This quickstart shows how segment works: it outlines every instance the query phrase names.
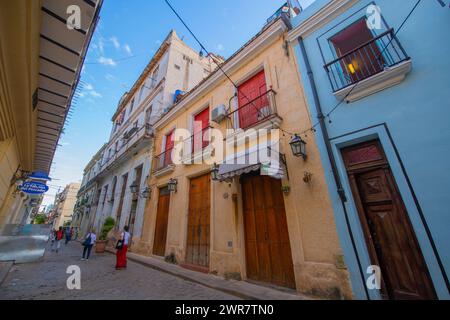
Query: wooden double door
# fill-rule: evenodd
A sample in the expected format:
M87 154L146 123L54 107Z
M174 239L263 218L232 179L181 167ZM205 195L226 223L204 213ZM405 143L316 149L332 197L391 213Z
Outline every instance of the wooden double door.
M158 202L156 223L154 240L153 249L153 254L159 256L165 256L167 238L168 224L169 213L170 199L170 192L167 187L159 189L159 195Z
M295 289L295 280L292 256L283 195L281 181L267 176L249 175L241 178L242 191L243 195L243 207L247 277L250 280L269 283L281 286Z
M408 300L413 299L436 299L436 294L422 253L403 201L383 150L379 141L373 141L345 149L342 151L353 193L372 263L380 267L382 275L381 291L384 299Z
M210 191L211 179L211 175L209 174L196 178L190 179L189 204L189 208L187 234L186 255L185 262L190 265L197 266L201 268L208 269L210 260L210 199L211 195Z

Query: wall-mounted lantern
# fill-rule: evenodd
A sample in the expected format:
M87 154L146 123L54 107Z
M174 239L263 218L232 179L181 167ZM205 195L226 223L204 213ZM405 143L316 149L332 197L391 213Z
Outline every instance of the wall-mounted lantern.
M219 175L219 164L218 166L215 162L211 171L211 177L213 181L218 181L220 180Z
M306 143L301 137L296 134L292 139L290 143L293 154L297 157L303 157L303 158L305 161L307 157L306 150Z
M138 186L137 182L134 182L130 187L131 193L135 194L139 192L139 184Z
M150 187L146 187L142 192L141 196L146 199L150 199L151 197L151 189Z
M170 179L168 185L168 190L171 192L175 192L175 193L177 192L177 188L178 180L176 179Z
M20 187L28 178L28 177L30 174L30 172L20 169L20 166L16 171L11 179L11 186L14 185L16 185L16 187Z

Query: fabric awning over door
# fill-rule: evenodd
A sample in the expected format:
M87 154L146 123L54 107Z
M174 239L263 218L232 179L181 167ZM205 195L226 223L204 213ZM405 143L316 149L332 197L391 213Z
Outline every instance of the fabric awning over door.
M241 164L222 164L224 165L220 165L219 172L219 177L223 180L230 179L236 177L238 177L244 174L260 170L261 166L261 164L240 165Z

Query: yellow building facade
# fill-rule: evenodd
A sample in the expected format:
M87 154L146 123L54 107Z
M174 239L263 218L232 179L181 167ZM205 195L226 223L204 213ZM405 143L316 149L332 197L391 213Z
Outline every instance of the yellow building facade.
M267 26L230 58L217 70L186 95L155 124L154 162L148 184L152 192L147 205L141 238L133 240L133 251L141 254L168 258L187 268L231 278L291 288L305 294L338 299L351 299L352 295L347 271L344 265L320 158L313 133L301 137L307 142L307 159L294 156L290 144L292 133L301 133L312 126L294 56L285 42L287 27L281 18ZM269 169L261 164L245 165L228 165L220 162L219 142L215 137L211 143L200 140L202 153L189 154L186 150L197 144L197 132L205 133L215 129L220 131L224 137L236 137L226 129L278 129L280 141L278 146L282 167L279 172L267 175ZM238 157L253 152L255 143L247 140L243 147L234 147L232 156ZM175 129L184 129L191 133L192 138L178 138ZM227 109L223 121L217 121L217 106ZM213 181L214 161L219 165L220 181ZM202 160L202 154L205 161L191 165L188 160ZM198 119L202 124L200 132L194 124ZM177 148L185 145L180 157ZM268 137L277 138L275 132ZM175 137L179 141L170 142Z

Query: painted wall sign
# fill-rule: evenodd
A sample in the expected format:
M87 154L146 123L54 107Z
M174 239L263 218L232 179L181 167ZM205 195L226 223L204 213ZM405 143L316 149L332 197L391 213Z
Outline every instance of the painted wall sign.
M46 193L49 189L50 188L46 185L42 183L38 182L25 182L20 188L21 191L26 193L29 194L42 194Z

